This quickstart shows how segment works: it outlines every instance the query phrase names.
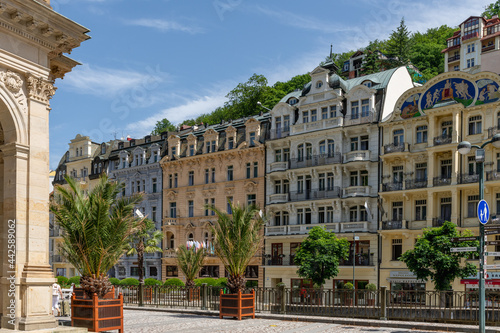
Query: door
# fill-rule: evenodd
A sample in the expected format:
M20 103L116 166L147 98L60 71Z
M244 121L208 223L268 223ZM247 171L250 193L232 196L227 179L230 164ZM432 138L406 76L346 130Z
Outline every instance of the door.
M445 204L441 204L441 218L445 221L451 221L451 203L447 203Z
M271 263L273 265L282 265L283 243L272 243Z
M306 200L308 200L310 199L311 185L311 178L310 176L306 176L305 183L305 190Z

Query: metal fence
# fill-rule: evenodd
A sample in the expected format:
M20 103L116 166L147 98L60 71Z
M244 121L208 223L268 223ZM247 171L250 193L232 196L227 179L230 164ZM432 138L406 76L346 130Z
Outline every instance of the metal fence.
M384 287L374 291L357 289L353 290L309 288L287 288L283 287L267 288L261 288L255 287L255 309L257 313L267 313L375 319L384 318L394 320L478 324L479 304L479 295L477 291L422 291L388 290ZM204 285L190 288L167 286L143 286L143 305L146 306L183 309L218 310L220 290L228 292L225 288ZM488 291L486 295L486 325L500 326L500 291ZM139 305L139 286L120 286L115 289L117 294L122 292L125 305Z

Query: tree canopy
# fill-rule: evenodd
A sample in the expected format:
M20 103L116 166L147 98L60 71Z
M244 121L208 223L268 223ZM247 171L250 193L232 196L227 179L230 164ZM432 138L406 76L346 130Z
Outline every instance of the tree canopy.
M339 271L338 267L341 259L347 259L349 252L349 242L344 238L338 239L335 234L327 231L323 228L318 226L311 229L308 236L301 244L294 257L294 261L299 267L297 272L299 276L312 280L316 286L323 286L326 280L338 275Z
M485 6L485 10L482 14L481 13L482 17L486 17L489 19L490 19L495 15L499 15L500 13L500 0L495 1L497 2L492 3L487 6Z
M405 24L404 18L402 18L399 26L396 30L392 32L387 42L387 54L389 57L394 59L394 63L398 66L408 65L410 59L411 45L411 38L410 33L407 28Z
M155 126L155 127L151 133L151 135L159 135L163 132L167 132L165 131L171 132L176 131L176 126L169 121L168 119L164 118L162 120L158 121L157 122Z
M407 266L409 270L417 276L417 279L428 280L429 278L433 281L436 290L449 290L453 281L457 278L465 278L476 274L477 270L474 264L466 262L464 266L461 265L461 259L465 258L469 258L474 254L478 255L478 252L451 252L451 247L479 247L479 241L474 241L452 242L451 238L456 237L469 237L474 235L470 231L466 230L462 232L458 231L456 226L452 222L446 221L441 227L425 229L423 235L417 239L414 248L405 252L400 258Z

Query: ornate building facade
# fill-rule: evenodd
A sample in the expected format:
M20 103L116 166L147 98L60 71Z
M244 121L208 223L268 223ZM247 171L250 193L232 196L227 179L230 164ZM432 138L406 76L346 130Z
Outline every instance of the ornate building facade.
M381 124L383 135L381 157L382 162L380 196L383 209L381 216L380 233L382 241L382 251L380 271L380 283L394 290L434 290L432 282L418 281L398 259L403 252L413 248L416 238L422 233L422 229L441 226L444 221L451 221L462 230L469 229L478 235L477 205L479 200L478 172L473 150L468 156L459 155L457 148L459 142L468 141L479 146L500 131L500 96L498 75L490 72L483 72L473 75L462 72L448 72L440 75L428 81L425 85L408 90L398 100L393 114ZM500 215L500 150L488 144L485 159L485 200L490 204L492 215ZM477 286L477 280L472 279L454 282L453 289L457 290ZM488 257L488 264L499 263L496 257ZM494 251L500 250L491 245L487 250ZM498 236L491 235L487 238L494 241ZM492 223L498 220L493 218Z
M64 55L87 39L87 29L53 11L50 6L50 1L29 1L7 0L2 2L0 13L0 37L2 41L0 51L0 199L1 238L0 257L2 264L0 272L0 328L30 330L56 327L57 323L52 314L50 287L55 280L49 262L49 214L48 210L49 190L49 123L50 99L55 92L54 80L62 77L78 63ZM11 246L14 238L16 245L13 250Z
M228 202L244 204L255 204L263 209L264 205L265 177L265 147L263 143L268 126L268 114L258 116L235 120L217 125L196 127L183 130L168 137L168 154L161 161L163 172L163 210L164 254L162 272L163 280L173 277L185 278L177 266L175 250L179 245L185 245L187 241L196 241L211 245L212 239L211 227L217 220L216 215L204 206L213 205L224 211L229 211ZM225 277L224 265L212 253L207 258L199 276L216 278ZM248 280L258 281L262 286L261 252L250 263L246 276Z
M323 67L318 67L311 72L311 82L301 91L292 92L284 98L271 111L271 130L267 141L266 210L270 220L265 232L266 238L265 255L265 287L273 287L280 281L291 287L312 287L311 282L298 277L293 259L295 251L313 226L322 226L351 242L351 254L349 259L341 262L340 273L334 280L327 281L325 288L334 288L343 282L356 280L356 287L362 288L369 282L377 283L378 241L377 229L378 215L377 199L379 172L379 120L390 114L398 97L413 84L407 69L403 67L345 81L333 72L337 69L331 63ZM356 267L353 278L353 263Z

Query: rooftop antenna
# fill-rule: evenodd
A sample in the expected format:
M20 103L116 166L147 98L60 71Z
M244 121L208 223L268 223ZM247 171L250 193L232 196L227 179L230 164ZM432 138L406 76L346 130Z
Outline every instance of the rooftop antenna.
M333 55L332 49L333 45L331 43L330 52L330 59L332 59Z

